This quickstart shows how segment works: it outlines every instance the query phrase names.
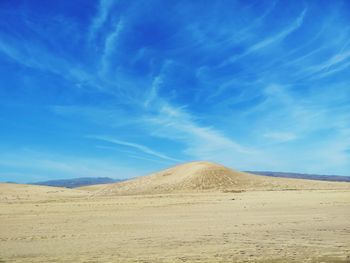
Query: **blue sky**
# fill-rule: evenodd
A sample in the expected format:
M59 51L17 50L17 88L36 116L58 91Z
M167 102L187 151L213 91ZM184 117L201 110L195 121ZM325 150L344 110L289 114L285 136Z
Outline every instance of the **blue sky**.
M0 2L0 181L14 181L23 182L85 176L103 176L126 178L145 174L187 161L206 160L217 162L241 170L263 170L350 175L350 1L160 1L114 1L110 0L92 1L29 1L5 0Z

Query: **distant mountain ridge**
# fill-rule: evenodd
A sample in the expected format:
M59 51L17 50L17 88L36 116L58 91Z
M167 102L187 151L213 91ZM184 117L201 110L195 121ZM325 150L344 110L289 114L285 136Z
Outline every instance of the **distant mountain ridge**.
M261 171L245 171L252 174L268 176L274 177L291 178L304 179L317 180L326 181L345 182L350 182L350 176L327 175L312 174L296 173L281 172Z
M72 188L76 188L86 186L102 184L108 184L126 181L121 179L115 179L107 177L81 177L83 178L61 179L44 181L31 183L28 184L38 185L59 187ZM269 176L274 177L289 178L304 179L325 181L344 182L350 182L350 176L325 175L312 174L296 173L283 172L261 171L245 171L248 173L258 175Z
M83 178L62 179L43 181L41 182L29 183L35 185L52 186L56 187L75 188L85 186L100 184L106 184L119 182L124 180L118 179L114 179L107 177L81 177Z

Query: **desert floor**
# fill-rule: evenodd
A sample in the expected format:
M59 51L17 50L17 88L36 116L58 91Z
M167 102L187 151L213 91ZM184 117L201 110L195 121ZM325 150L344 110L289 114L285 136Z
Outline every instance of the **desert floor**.
M300 190L298 191L262 191L235 193L212 193L132 196L94 197L84 194L74 194L64 193L45 199L45 194L33 199L29 191L27 198L21 198L13 193L8 197L3 195L0 199L0 262L229 262L350 262L350 190Z

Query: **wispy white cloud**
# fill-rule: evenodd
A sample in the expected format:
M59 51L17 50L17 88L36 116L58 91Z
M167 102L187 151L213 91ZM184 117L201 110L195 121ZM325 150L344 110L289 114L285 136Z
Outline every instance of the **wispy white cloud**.
M180 162L181 160L170 157L164 154L149 148L143 145L131 142L108 137L106 136L86 136L87 138L99 140L108 142L110 143L128 147L138 150L146 154L160 158L166 160L174 162Z
M100 0L97 14L94 18L89 29L88 40L89 38L89 41L95 40L94 39L96 35L100 29L104 24L108 18L109 13L111 8L116 1L112 0Z
M150 86L150 88L146 88L144 105L143 105L146 109L155 108L159 105L157 104L160 99L159 92L162 87L164 84L164 79L166 76L166 72L169 66L172 65L173 61L169 60L165 60L161 66L159 74L158 74L154 77ZM155 104L156 105L151 105L151 104Z
M196 23L190 23L186 25L185 29L190 35L192 39L191 44L185 47L188 49L192 49L203 48L206 50L229 49L233 46L238 44L241 45L246 41L251 38L251 31L252 31L262 25L264 21L272 12L278 3L280 1L276 0L271 2L271 5L267 7L263 13L259 16L255 16L250 19L250 23L241 25L240 27L233 32L231 26L235 27L238 25L231 25L227 27L223 26L217 26L216 23L210 23L203 26L202 22ZM254 6L254 4L246 6L244 9L236 8L243 14L249 12L250 8ZM208 57L209 55L203 54L204 57ZM208 35L214 36L208 39Z
M285 28L284 30L273 36L265 39L256 43L248 48L246 51L241 54L237 55L235 55L224 61L220 66L224 66L231 63L236 62L237 60L260 50L268 47L273 44L283 40L284 39L290 34L299 28L302 24L304 20L305 16L307 12L307 8L305 8L298 17L294 20L292 24Z
M235 34L235 37L242 40L241 37L252 31L253 29L258 27L261 26L266 18L270 15L275 8L276 6L279 2L278 0L275 1L271 1L271 5L267 7L263 13L259 16L255 18L254 19L251 23L247 25L248 26L243 28Z
M60 74L62 69L66 63L61 59L51 55L50 53L46 51L45 47L40 47L33 43L27 42L24 44L19 44L21 40L9 36L1 35L0 44L0 52L4 54L11 59L16 62L27 67L32 68L38 69Z
M257 43L250 47L245 55L249 54L256 51L264 48L274 43L282 40L302 25L307 9L304 9L303 11L295 21L288 27L282 31L275 35L262 41Z
M158 94L158 92L163 82L163 80L161 76L156 76L158 77L155 77L151 85L151 87L149 93L148 93L145 101L144 104L145 107L149 107L150 103L151 103L157 98Z
M121 33L124 27L124 23L123 19L120 19L115 25L115 26L112 32L108 35L107 36L104 43L104 46L101 58L101 66L100 73L103 75L107 73L109 68L110 62L111 57L114 51L116 50L120 33Z
M334 55L324 63L317 65L313 65L307 68L306 70L309 74L313 75L317 75L312 77L324 77L329 75L343 70L349 67L349 62L345 63L350 57L350 50L348 50Z
M135 149L136 151L122 149L116 147L100 145L97 145L96 148L111 151L116 151L120 153L126 154L126 156L131 158L133 159L137 159L154 162L164 164L168 164L173 162L171 161L170 161L162 159L157 158L157 159L152 158L148 157L142 156L135 152L140 150L136 149Z
M276 132L278 131L274 132L265 133L263 136L268 139L271 139L278 142L285 142L294 140L298 137L293 133L289 132Z
M88 86L94 89L100 89L95 78L85 70L77 64L69 60L69 59L58 56L49 51L43 43L37 42L23 41L10 36L0 35L0 53L2 53L15 62L26 67L55 74L75 84L71 86L80 88Z
M189 158L198 160L212 160L225 163L229 165L243 166L239 162L242 156L259 155L257 150L242 145L230 138L224 135L219 131L212 127L208 127L197 124L193 117L182 108L177 108L167 103L163 102L163 104L159 109L158 114L154 116L145 118L145 122L154 127L152 134L154 136L163 137L186 144L184 152Z

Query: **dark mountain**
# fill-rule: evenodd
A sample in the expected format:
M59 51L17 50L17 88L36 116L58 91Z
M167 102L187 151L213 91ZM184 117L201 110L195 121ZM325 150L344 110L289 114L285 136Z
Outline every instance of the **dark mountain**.
M39 182L31 183L29 184L37 185L52 186L59 187L74 188L84 186L99 184L105 184L118 182L123 180L118 179L114 179L106 177L98 177L96 178L92 177L88 177L86 178L82 178L64 179L52 180Z
M260 171L247 171L247 172L258 175L262 175L275 177L294 178L305 179L316 180L329 181L346 182L350 182L350 176L346 176L328 175L307 174L294 173L282 172Z
M13 181L7 181L4 183L13 184L17 184L17 182Z

